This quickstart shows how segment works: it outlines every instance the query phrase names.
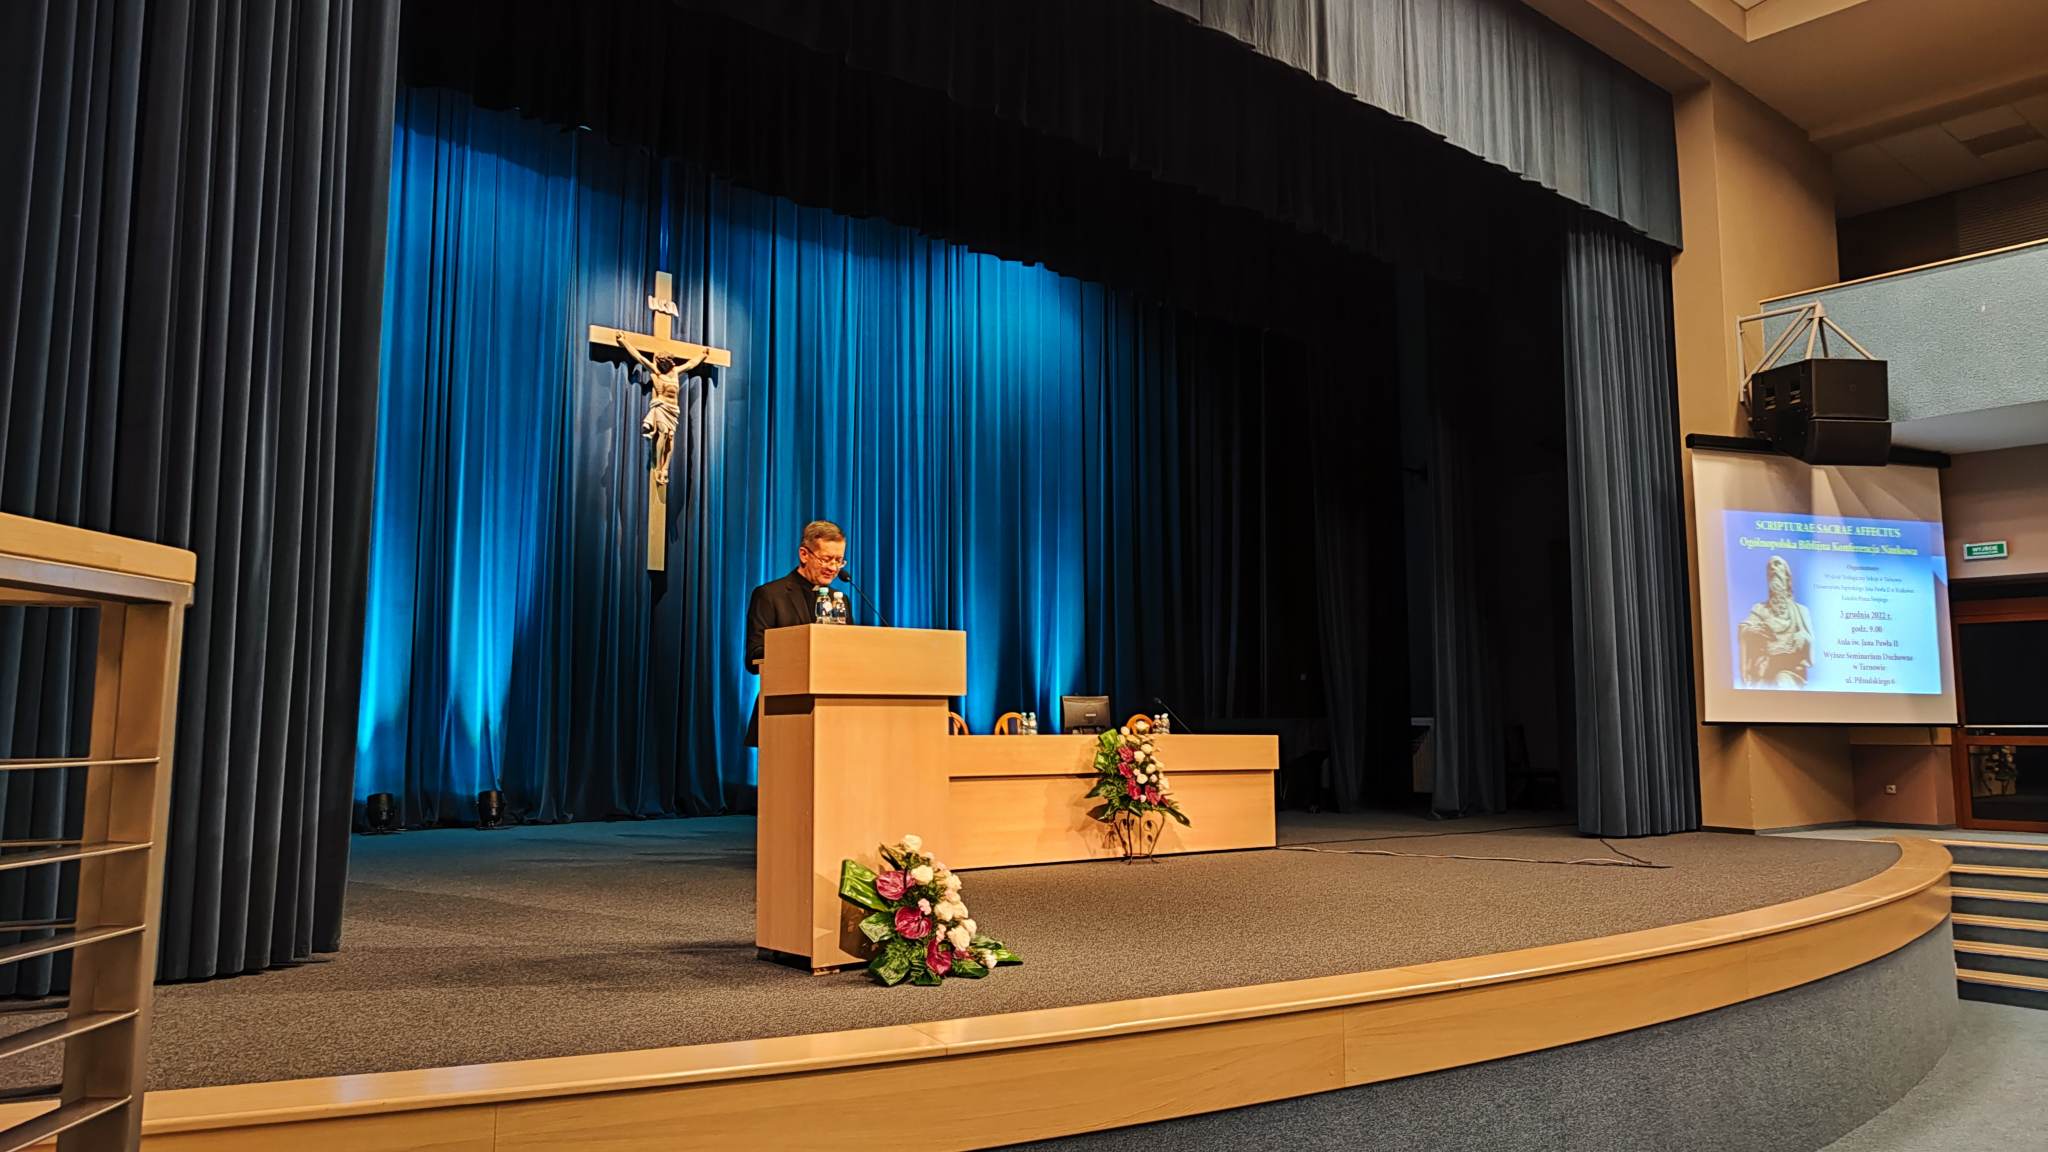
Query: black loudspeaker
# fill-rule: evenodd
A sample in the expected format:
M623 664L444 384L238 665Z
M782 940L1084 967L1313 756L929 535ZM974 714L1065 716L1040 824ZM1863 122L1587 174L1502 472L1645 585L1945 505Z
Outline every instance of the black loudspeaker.
M1887 421L1826 418L1817 417L1808 421L1801 435L1783 449L1812 465L1855 465L1882 466L1888 462L1891 445L1891 424Z
M1776 450L1815 465L1884 465L1888 460L1891 442L1886 361L1821 358L1796 361L1755 374L1751 381L1751 424L1753 433L1770 441Z

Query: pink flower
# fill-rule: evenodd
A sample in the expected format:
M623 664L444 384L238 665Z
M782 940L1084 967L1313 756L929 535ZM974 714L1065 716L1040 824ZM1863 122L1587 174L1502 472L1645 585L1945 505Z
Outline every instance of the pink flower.
M1121 765L1120 772L1122 777L1128 781L1133 779L1134 775L1134 768L1128 763Z
M1147 803L1156 804L1160 803L1160 794L1156 786L1148 785L1144 789L1144 798Z
M1126 783L1126 792L1127 798L1134 800L1138 800L1142 798L1142 792L1138 785L1134 783Z
M911 879L906 871L899 870L882 872L876 877L875 886L878 894L885 900L894 901L902 898L911 886Z
M1126 746L1119 749L1118 757L1121 761L1128 764L1132 762L1134 758L1134 750L1130 747Z
M945 976L950 970L953 960L952 950L935 936L928 942L926 956L926 968L940 976Z
M932 932L933 923L930 918L913 908L906 907L895 911L893 923L896 932L903 938L913 940L923 939Z

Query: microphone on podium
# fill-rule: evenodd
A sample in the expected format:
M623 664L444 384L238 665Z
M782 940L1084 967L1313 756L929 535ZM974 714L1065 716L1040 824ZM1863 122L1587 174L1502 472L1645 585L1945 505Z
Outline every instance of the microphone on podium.
M871 610L884 628L892 626L876 604L854 580L849 569L841 567L837 578L845 581L855 590L862 600Z

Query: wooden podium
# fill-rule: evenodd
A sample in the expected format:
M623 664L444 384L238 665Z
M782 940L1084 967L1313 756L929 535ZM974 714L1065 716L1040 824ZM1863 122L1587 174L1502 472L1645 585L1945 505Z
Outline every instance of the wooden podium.
M926 850L945 860L948 785L945 767L948 702L966 691L965 632L807 624L766 631L762 667L757 839L756 946L774 958L820 971L865 962L856 950L858 915L837 897L840 863L851 856L873 867L876 847L914 832L926 839Z

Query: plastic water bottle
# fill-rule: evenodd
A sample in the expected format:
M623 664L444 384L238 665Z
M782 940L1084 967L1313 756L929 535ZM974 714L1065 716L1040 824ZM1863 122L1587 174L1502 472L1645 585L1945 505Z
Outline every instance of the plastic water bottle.
M1038 735L1038 725L1036 713L1029 711L1020 713L1021 721L1020 729L1022 735Z
M834 610L830 590L821 586L814 589L814 623L823 624L832 623Z
M842 592L836 590L832 591L833 608L833 622L842 625L850 623L850 613L848 597Z

